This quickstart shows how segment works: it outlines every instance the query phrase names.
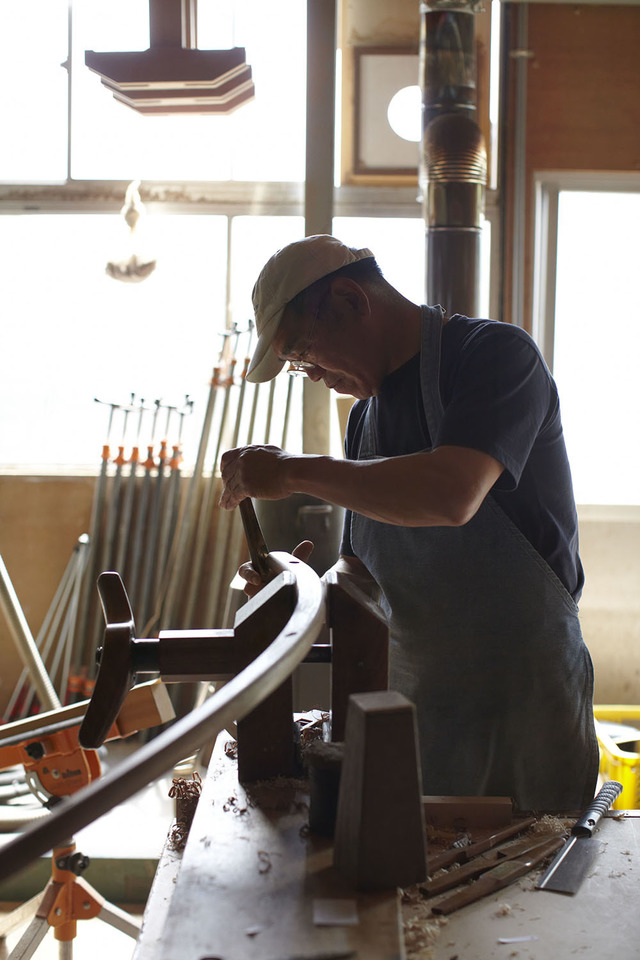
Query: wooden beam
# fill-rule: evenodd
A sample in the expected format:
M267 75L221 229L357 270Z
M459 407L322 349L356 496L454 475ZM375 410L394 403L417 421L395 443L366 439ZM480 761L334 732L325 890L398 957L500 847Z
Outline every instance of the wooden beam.
M389 654L388 649L388 625L378 605L346 577L332 571L327 575L328 601L328 611L327 618L331 629L332 641L331 705L332 719L331 740L338 741L344 740L349 697L353 694L384 690L388 687Z

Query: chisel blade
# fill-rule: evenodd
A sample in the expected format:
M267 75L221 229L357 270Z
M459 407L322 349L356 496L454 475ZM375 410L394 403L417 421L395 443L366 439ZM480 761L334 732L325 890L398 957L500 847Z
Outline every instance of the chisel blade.
M589 872L596 857L603 849L603 845L600 841L586 837L580 838L573 836L566 843L559 852L550 866L537 883L537 888L572 895L576 893L585 877Z
M537 888L571 895L576 893L591 868L596 857L602 850L603 844L592 836L594 828L622 790L622 785L616 781L609 781L602 788L592 803L581 815L572 829L572 835L558 853L549 867L536 884Z

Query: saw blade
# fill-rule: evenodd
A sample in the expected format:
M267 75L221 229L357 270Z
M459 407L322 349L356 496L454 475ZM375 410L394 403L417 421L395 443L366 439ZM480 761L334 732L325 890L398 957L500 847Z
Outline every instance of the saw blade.
M604 846L602 842L593 838L582 838L573 836L566 843L536 885L538 889L543 889L572 895L576 893L585 877L589 872L598 854L602 852Z

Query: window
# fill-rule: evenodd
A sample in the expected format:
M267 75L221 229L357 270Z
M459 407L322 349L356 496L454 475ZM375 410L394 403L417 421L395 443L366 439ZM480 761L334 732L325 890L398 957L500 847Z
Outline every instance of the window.
M611 176L583 178L566 175L538 182L537 296L536 301L537 337L558 383L567 447L571 463L577 502L585 504L640 505L640 449L636 440L640 411L640 389L636 363L640 350L640 311L637 300L637 265L640 260L640 244L635 227L640 215L640 179L631 177L613 180Z
M0 8L0 73L6 93L0 105L4 136L0 162L0 297L6 322L2 338L5 373L0 384L0 468L21 471L96 470L108 431L110 403L126 407L134 393L133 412L115 411L108 437L113 448L159 441L171 407L184 410L181 438L187 467L195 461L212 374L226 331L235 324L245 332L251 315L250 293L259 268L277 247L304 234L303 193L305 128L306 12L300 0L199 0L198 43L203 49L245 45L256 86L256 99L228 117L143 117L114 100L97 76L84 67L84 50L144 50L149 44L147 0L42 0L25 0ZM407 296L419 301L424 297L424 228L414 188L387 190L337 187L335 232L347 242L372 246L388 278ZM130 235L120 211L128 183L140 177L146 210L143 250L157 267L142 283L120 283L105 274L106 262L127 256ZM300 379L292 385L288 442L294 449L300 443ZM289 389L288 377L277 384L275 424L280 424ZM26 71L17 38L28 37L33 56ZM238 337L239 367L248 337ZM170 433L175 439L180 423L174 410ZM266 417L269 404L261 399L257 418ZM156 399L162 404L153 425Z
M2 149L0 153L0 180L6 182L63 181L67 173L67 72L60 66L67 60L68 46L67 0L22 0L22 3L3 3L0 12L0 105L2 124ZM25 45L28 36L29 56L25 56ZM36 31L28 28L34 23L38 24Z
M110 180L143 177L147 180L300 181L304 177L305 109L305 5L297 0L281 0L269 5L260 0L245 0L235 4L227 0L199 0L198 46L202 49L225 49L235 46L245 46L256 89L256 98L228 116L189 116L145 117L123 106L110 96L97 75L84 67L84 50L145 50L149 45L148 0L73 0L73 39L71 175L76 179Z
M0 245L3 251L1 300L6 321L2 334L4 370L0 383L0 415L2 423L2 462L6 465L88 465L98 463L108 424L107 410L93 401L127 403L134 392L136 409L143 398L150 412L144 417L143 436L149 443L154 399L181 408L188 393L201 420L214 361L222 344L219 332L224 329L226 289L226 217L167 215L148 218L148 250L157 260L157 268L141 283L118 282L105 274L106 261L118 256L129 233L121 215L78 214L50 214L0 217ZM110 437L112 444L134 442L139 414L128 417L126 437L122 431L124 416L116 414ZM196 416L184 421L185 441L193 440ZM165 413L161 413L155 438L158 442ZM170 426L175 437L177 419Z

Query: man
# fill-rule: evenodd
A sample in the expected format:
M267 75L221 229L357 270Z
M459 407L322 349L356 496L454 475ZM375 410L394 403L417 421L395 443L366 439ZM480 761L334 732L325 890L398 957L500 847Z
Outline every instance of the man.
M345 460L313 455L292 455L273 446L251 446L228 451L222 459L222 506L231 510L246 496L275 500L296 492L315 496L347 508L339 566L365 584L378 584L391 628L391 687L407 695L417 707L424 793L451 795L509 795L520 809L565 810L583 807L594 794L599 759L592 712L593 670L581 634L577 606L584 579L577 549L577 519L555 385L532 339L513 325L446 315L440 307L419 306L407 300L383 278L370 250L348 248L331 236L317 236L298 241L277 252L264 267L252 293L259 337L248 375L256 383L272 379L287 361L330 388L359 398L349 417ZM245 578L256 583L255 575L245 568Z

